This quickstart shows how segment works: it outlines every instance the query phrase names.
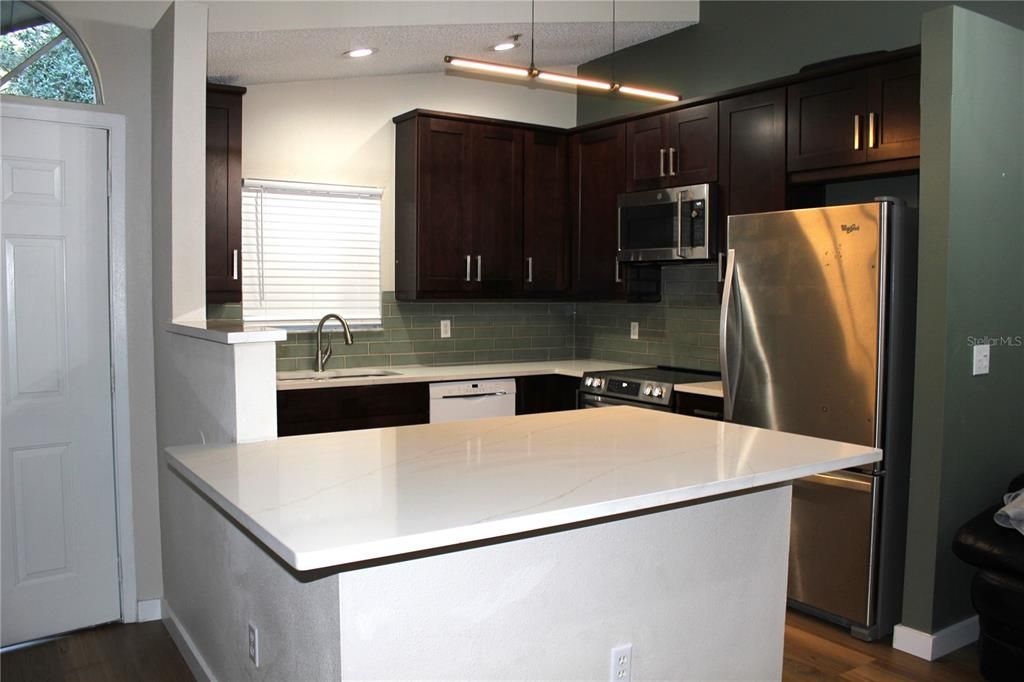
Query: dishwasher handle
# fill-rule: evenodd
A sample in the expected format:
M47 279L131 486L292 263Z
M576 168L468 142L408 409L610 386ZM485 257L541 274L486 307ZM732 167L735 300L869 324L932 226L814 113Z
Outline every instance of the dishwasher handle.
M441 396L441 399L467 399L488 397L503 396L508 395L508 392L504 391L499 391L497 392L479 393L475 394L453 395L447 395Z

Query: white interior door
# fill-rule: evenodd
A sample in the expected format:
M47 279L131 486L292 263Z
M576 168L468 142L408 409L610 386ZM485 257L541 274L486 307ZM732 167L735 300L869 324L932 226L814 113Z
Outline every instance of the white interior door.
M2 430L0 434L2 453L2 599L0 637L4 646L121 618L117 559L110 361L108 254L108 131L84 126L2 117L2 121L2 281Z

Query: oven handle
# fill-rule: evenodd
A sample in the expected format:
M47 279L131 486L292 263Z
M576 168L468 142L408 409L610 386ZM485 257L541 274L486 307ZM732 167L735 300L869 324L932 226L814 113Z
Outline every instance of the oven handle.
M627 406L640 407L640 408L671 412L671 407L655 405L614 398L606 396L601 396L580 392L579 395L579 406L581 409L589 407L594 408L602 407Z

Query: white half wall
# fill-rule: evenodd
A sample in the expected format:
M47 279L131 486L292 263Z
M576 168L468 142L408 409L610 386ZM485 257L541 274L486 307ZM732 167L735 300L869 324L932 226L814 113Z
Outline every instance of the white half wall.
M250 86L243 100L243 177L384 187L382 206L382 291L394 291L394 126L390 119L411 109L422 108L562 127L575 126L576 102L575 93L527 87L521 84L437 73L271 84Z

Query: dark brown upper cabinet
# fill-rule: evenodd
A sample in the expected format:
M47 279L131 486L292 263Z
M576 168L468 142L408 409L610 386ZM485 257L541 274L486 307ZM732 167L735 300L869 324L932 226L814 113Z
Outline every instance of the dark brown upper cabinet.
M240 87L209 84L207 88L206 123L206 290L208 303L225 303L240 302L242 298L241 265L241 176L242 98L246 90Z
M472 163L470 169L471 223L467 243L470 247L472 288L484 296L515 296L523 291L523 129L477 124L471 124Z
M418 115L402 118L396 124L396 295L401 301L422 298L470 298L480 296L514 296L522 293L523 276L523 130L506 126Z
M780 88L721 101L719 105L719 160L720 166L719 189L719 239L720 253L725 251L727 229L727 216L733 215L786 209L786 89Z
M573 236L573 276L572 293L579 298L621 298L625 296L624 278L618 260L617 198L626 188L626 133L624 124L617 124L576 134L571 137L570 166Z
M627 192L710 182L717 179L717 166L718 104L714 102L632 121L626 123Z
M528 295L553 296L564 294L569 290L570 270L569 169L568 138L565 134L528 130L525 134L524 159L524 174L523 289Z
M920 59L915 57L868 68L796 84L788 87L788 170L792 172L851 165L877 161L919 156L919 97Z

